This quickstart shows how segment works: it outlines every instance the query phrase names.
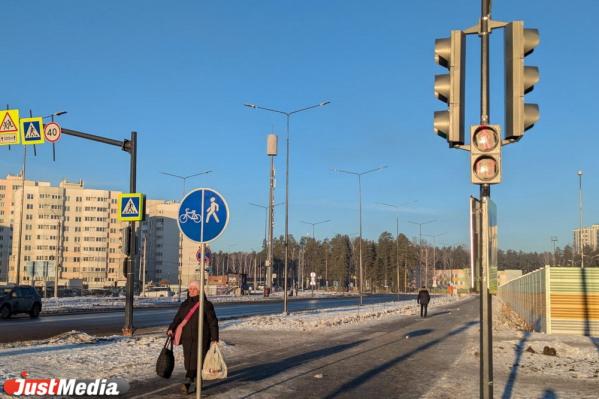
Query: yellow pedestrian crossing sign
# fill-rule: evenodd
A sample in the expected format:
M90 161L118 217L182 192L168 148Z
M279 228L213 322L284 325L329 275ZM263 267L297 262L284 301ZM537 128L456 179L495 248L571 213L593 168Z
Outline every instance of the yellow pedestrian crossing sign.
M23 145L39 144L43 144L45 141L43 131L43 119L40 117L33 117L31 118L24 118L20 119L20 123L22 139L21 141Z
M15 145L20 143L19 116L19 109L9 110L0 111L0 145Z
M118 219L121 221L142 221L144 217L144 195L141 193L123 193L119 195L118 200L119 208Z

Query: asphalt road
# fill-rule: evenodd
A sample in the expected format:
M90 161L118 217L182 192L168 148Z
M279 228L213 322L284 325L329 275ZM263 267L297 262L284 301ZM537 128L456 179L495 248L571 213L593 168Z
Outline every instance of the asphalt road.
M0 320L0 343L49 338L64 332L75 330L97 335L103 335L120 334L124 321L124 310L82 314L56 315L41 315L39 319L31 319L26 315L14 316L8 320ZM243 317L255 315L276 314L282 312L282 302L278 301L255 303L215 303L215 309L219 319ZM134 320L133 324L136 329L143 329L163 326L167 326L172 320L178 307L138 308L134 310ZM323 308L329 308L347 306L357 306L360 298L352 297L334 298L296 299L288 302L288 308L290 312ZM377 303L396 300L398 295L372 295L363 297L364 304ZM415 295L400 295L400 300L414 300Z
M259 331L253 332L223 333L224 339L230 345L235 345L242 352L228 363L229 374L227 379L205 382L202 398L419 398L428 393L434 383L450 371L468 343L468 331L478 328L478 297L460 303L438 308L429 308L429 317L424 319L417 316L407 316L397 320L314 333L288 332L282 337L280 332ZM125 397L132 399L151 398L174 399L193 397L180 394L183 371L180 364L169 381L158 377L140 382L132 382L130 391ZM428 397L445 397L442 392L430 392ZM462 376L477 379L479 375L475 374ZM470 397L478 397L478 389Z

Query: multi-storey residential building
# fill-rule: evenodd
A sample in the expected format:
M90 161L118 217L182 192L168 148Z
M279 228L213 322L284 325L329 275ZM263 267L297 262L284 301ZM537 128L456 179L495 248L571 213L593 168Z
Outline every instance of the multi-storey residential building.
M62 181L57 188L48 182L25 180L25 192L22 191L22 176L8 176L0 181L0 281L17 282L17 265L20 270L20 282L39 285L46 281L54 281L56 267L60 266L59 285L64 286L71 280L81 280L84 286L95 288L125 286L126 280L123 271L125 257L122 246L126 222L117 221L119 191L90 189L84 187L83 181L75 182ZM181 241L176 221L179 203L149 200L146 206L146 221L139 225L137 266L144 266L147 281L161 282L165 280L172 284L179 283L179 265L182 264L181 283L183 287L197 276L195 255L198 246L187 240ZM141 281L141 267L137 271ZM19 234L22 240L19 246Z
M595 250L598 248L599 242L599 224L594 224L589 227L585 227L573 230L573 245L575 253L580 253L580 246L581 242L586 248L588 246Z
M116 219L118 192L85 188L82 181L75 183L64 181L56 187L47 182L42 182L26 180L24 194L22 190L22 176L10 176L0 181L0 207L3 216L0 220L0 225L3 231L2 238L3 245L0 257L0 279L17 282L17 266L20 270L19 277L21 282L28 283L48 280L53 281L57 266L62 266L59 275L59 285L65 285L70 279L81 279L84 285L93 288L124 285L125 281L122 271L124 256L121 250L124 224Z
M140 271L145 270L145 281L159 282L164 280L174 284L180 284L184 289L189 282L199 277L198 263L196 259L196 253L199 245L180 236L177 222L179 203L170 201L146 200L146 219L141 224L139 232ZM179 270L181 270L181 281L179 281Z

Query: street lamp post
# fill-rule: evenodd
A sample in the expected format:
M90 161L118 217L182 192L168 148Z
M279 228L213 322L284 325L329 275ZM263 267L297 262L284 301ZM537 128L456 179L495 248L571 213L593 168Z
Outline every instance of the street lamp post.
M447 233L445 231L444 233L434 234L425 234L425 236L428 236L433 238L433 276L435 276L436 266L436 238L445 234ZM427 276L427 273L424 275Z
M178 267L178 298L181 302L182 277L183 270L183 236L181 232L179 232L178 259L179 264ZM165 172L161 172L161 174L179 179L183 181L182 192L181 202L185 196L186 192L186 181L191 178L201 175L207 174L212 172L212 170L207 170L202 172L201 172L190 175L184 176L174 174Z
M551 236L551 240L553 245L553 266L557 266L556 261L556 242L558 241L558 237L556 236Z
M286 116L286 176L285 183L286 181L285 198L285 249L284 272L284 304L283 313L288 314L287 298L288 296L287 288L288 262L289 245L288 234L288 221L289 217L288 213L289 203L289 154L290 132L289 125L290 127L290 117L295 114L312 109L324 106L330 103L330 101L323 101L318 104L306 107L289 112L269 108L247 103L245 106L252 109L259 109L284 115Z
M330 220L322 220L324 221L315 222L301 221L302 223L312 225L312 239L315 240L315 226L321 224L326 223L332 221Z
M579 177L579 216L580 220L579 235L578 234L579 242L579 247L581 259L581 268L584 268L584 253L583 230L583 204L582 181L582 177L584 171L580 170L576 173Z
M362 172L358 172L336 169L334 171L342 173L354 175L358 177L358 183L359 205L359 267L360 281L359 285L360 307L363 303L363 273L362 250L362 199L361 178L363 175L371 173L387 168L387 166L385 165L380 167Z
M418 272L419 280L418 284L419 288L421 286L421 282L422 254L422 225L423 225L435 222L437 220L428 220L430 221L422 222L418 222L408 221L408 223L414 224L419 226L419 274ZM425 275L425 283L427 283L427 275ZM427 267L429 265L426 265L426 269Z
M311 225L312 227L312 238L315 242L315 226L321 224L326 223L331 221L329 218L328 220L318 221L320 222L315 222L301 221L302 223ZM325 255L325 285L328 285L326 280L328 276L327 275L327 267L328 269L326 262L327 262L326 257L326 253ZM303 280L302 283L303 285Z
M397 213L396 218L396 257L397 279L397 299L399 302L400 296L400 291L399 287L400 283L399 260L399 212L402 206L413 203L417 201L410 201L405 203L397 205L385 203L379 203L379 204L395 209ZM406 279L406 274L407 272L404 264L404 291L406 291L405 283Z

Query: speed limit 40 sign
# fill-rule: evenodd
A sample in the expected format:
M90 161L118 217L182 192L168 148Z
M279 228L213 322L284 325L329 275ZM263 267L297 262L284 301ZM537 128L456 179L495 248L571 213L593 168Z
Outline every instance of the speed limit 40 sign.
M60 139L61 135L61 128L59 124L55 122L51 122L45 125L45 136L46 140L52 143L56 142Z

